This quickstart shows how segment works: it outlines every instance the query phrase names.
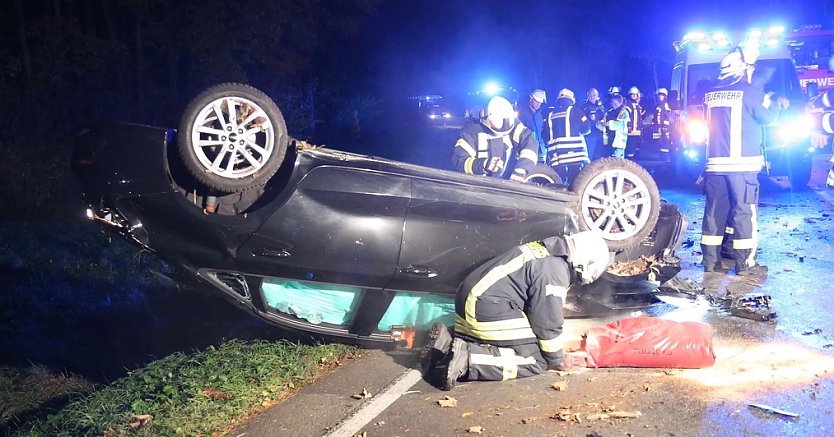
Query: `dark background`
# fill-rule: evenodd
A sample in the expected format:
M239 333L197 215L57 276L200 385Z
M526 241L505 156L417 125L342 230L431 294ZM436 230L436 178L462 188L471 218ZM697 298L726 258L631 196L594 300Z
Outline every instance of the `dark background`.
M3 122L0 139L0 191L9 207L0 209L2 215L17 217L60 207L72 196L68 161L73 136L83 127L107 121L126 121L175 127L187 101L206 87L224 81L246 82L263 90L278 102L294 135L339 148L397 158L397 118L409 110L407 95L442 94L453 100L491 80L515 86L523 97L533 88L545 88L552 96L562 87L572 87L580 97L588 87L639 86L649 96L657 86L668 86L674 42L692 27L716 28L784 23L787 28L814 23L831 26L834 9L831 0L771 1L585 1L333 0L234 1L214 0L4 0L0 13L0 112Z

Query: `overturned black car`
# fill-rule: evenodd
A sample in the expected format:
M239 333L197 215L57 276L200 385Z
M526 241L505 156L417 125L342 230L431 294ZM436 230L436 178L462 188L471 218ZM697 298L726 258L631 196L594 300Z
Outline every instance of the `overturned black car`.
M288 137L281 112L266 95L247 85L223 84L207 89L188 106L178 130L130 124L111 124L87 130L77 138L72 165L82 183L88 217L157 254L184 277L212 286L241 306L272 323L289 329L362 344L391 343L440 321L453 319L455 289L462 279L484 261L522 243L589 229L601 231L617 261L628 261L652 255L667 278L676 274L674 251L686 226L676 206L663 204L653 180L638 164L609 157L589 164L570 187L535 185L475 176L311 146ZM566 317L594 316L602 311L639 309L651 304L650 296L607 274L616 286L602 287L597 283L571 290L566 305Z

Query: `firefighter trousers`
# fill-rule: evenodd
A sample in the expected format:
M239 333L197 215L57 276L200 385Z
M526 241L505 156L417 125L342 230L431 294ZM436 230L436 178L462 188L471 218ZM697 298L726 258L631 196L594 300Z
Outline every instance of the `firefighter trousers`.
M498 381L532 376L545 372L548 365L542 354L538 344L534 343L501 347L492 345L467 341L469 349L469 365L466 380L473 381Z
M755 173L745 173L721 175L706 173L704 179L704 189L706 197L702 230L701 248L703 255L703 265L707 268L715 266L720 262L720 252L727 224L731 222L733 230L733 255L737 272L754 266L757 246L757 233L759 182Z

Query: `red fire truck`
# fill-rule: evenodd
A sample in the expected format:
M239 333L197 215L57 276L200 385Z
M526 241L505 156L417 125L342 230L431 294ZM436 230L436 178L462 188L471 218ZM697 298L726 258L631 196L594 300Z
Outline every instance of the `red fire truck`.
M790 50L794 60L801 87L812 97L815 93L834 89L834 60L831 55L834 50L834 29L823 29L821 25L807 25L785 34L785 41ZM817 84L812 86L809 91L808 84ZM817 90L812 89L816 86Z

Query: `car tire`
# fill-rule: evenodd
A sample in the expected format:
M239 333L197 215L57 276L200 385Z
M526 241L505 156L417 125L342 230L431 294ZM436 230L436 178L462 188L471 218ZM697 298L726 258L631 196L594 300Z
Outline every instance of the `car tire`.
M579 226L581 230L595 230L600 232L612 251L620 251L632 248L648 237L657 223L660 211L660 196L656 183L645 169L633 161L612 157L594 161L583 168L571 185L571 191L579 196Z
M289 140L284 118L277 106L267 95L253 87L237 83L224 83L210 87L194 98L184 112L178 128L177 143L179 154L186 168L198 181L215 190L231 193L243 191L263 185L278 171L285 156Z
M523 181L526 183L543 186L559 185L563 185L563 179L552 167L542 164L536 164L527 175Z

